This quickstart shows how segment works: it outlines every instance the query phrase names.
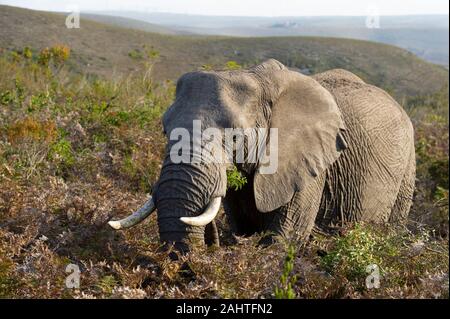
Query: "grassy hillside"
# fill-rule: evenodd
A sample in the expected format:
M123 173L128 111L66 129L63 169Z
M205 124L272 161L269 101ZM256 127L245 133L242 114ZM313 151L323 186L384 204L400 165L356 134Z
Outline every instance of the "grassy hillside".
M448 59L449 61L448 48L449 44L448 39L449 33L448 29L429 28L421 29L408 28L402 29L389 29L384 27L381 29L369 29L365 27L348 28L330 27L303 27L295 28L278 26L266 26L218 28L185 28L183 29L195 34L231 36L248 37L302 36L329 37L353 39L363 40L394 45L398 47L406 49L427 61L448 67Z
M136 29L148 32L163 34L169 34L173 35L183 33L172 29L171 28L158 25L138 20L129 18L125 18L118 16L112 16L104 15L89 13L82 13L81 15L83 19L91 20L105 24L126 28L132 29Z
M82 20L80 29L66 29L64 23L66 18L61 15L0 6L0 20L2 24L0 31L0 49L13 50L29 46L37 50L60 43L69 46L72 52L71 66L79 72L105 76L116 74L126 74L139 68L141 64L140 57L144 45L160 54L152 72L157 80L175 79L185 72L198 69L203 66L219 68L223 67L227 61L236 61L242 65L250 65L272 57L277 59L289 66L307 70L313 73L336 67L344 68L354 72L369 82L387 89L398 97L425 94L435 92L447 83L448 71L441 67L425 62L407 51L391 46L362 41L327 38L301 37L247 38L187 36L164 35L116 27L86 20Z
M448 36L449 32L448 15L420 15L398 16L382 16L380 20L380 28L370 29L366 27L366 16L348 16L260 17L213 16L180 14L116 11L100 12L104 15L117 16L140 20L167 27L176 30L182 30L197 34L256 37L266 36L319 36L355 39L380 42L397 46L408 50L428 61L448 66L449 53L448 44ZM139 29L140 25L134 25Z

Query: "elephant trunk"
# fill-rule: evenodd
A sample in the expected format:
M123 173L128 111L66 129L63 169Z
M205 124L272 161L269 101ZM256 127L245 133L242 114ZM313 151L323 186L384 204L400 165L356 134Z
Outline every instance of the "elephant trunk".
M201 245L205 243L205 229L211 230L216 228L205 224L205 220L208 224L212 222L220 206L220 197L225 196L226 186L226 178L225 169L217 164L175 164L170 161L166 161L163 166L159 180L155 188L154 194L154 198L158 214L158 221L160 240L165 243L174 244L179 250L183 251L187 250L189 245Z
M217 245L218 241L217 229L214 220L220 208L221 200L225 195L227 182L226 173L226 167L224 163L207 162L191 163L175 163L171 160L170 153L168 152L161 171L160 177L154 188L152 196L140 209L131 215L121 220L108 222L110 226L116 229L122 229L131 227L141 222L156 209L160 239L163 243L172 244L180 251L187 251L190 245L201 244L207 243Z

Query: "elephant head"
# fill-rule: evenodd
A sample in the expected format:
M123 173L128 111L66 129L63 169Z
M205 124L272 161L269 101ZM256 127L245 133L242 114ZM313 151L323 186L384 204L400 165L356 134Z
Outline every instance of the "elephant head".
M288 69L278 61L272 59L246 70L211 72L194 72L183 75L177 83L176 99L163 116L163 127L168 140L166 154L159 179L154 188L152 197L139 211L122 220L109 222L113 228L119 229L133 226L141 221L157 208L160 238L162 242L176 243L182 247L192 242L203 241L206 226L212 223L219 210L221 199L225 196L227 183L226 170L231 161L207 161L198 156L195 145L203 144L194 137L185 145L181 145L177 138L185 131L191 136L195 135L196 124L202 132L212 128L223 131L229 128L251 129L256 128L277 129L277 139L267 133L262 142L268 144L271 138L276 141L277 163L276 170L267 174L263 169L269 154L265 152L253 163L245 162L240 167L248 174L252 174L254 200L258 211L262 214L273 211L289 202L295 192L301 190L318 176L337 159L346 145L339 131L345 129L340 112L331 94L313 79ZM216 154L225 154L223 139L210 142ZM179 155L184 146L189 146L187 156L188 161L174 161L174 155ZM235 152L246 145L236 143Z

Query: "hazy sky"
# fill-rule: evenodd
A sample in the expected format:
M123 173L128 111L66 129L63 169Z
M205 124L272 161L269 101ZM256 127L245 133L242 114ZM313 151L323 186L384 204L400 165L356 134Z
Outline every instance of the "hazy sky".
M194 14L217 15L262 16L290 16L345 15L366 15L375 9L382 15L432 14L449 14L449 0L127 0L70 0L66 1L52 0L0 0L0 4L5 4L41 10L58 11L71 11L70 6L76 5L81 10L105 10L152 11Z

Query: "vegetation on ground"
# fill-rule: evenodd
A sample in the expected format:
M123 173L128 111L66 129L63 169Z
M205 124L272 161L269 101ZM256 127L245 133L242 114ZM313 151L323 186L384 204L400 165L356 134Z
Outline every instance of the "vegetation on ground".
M108 80L75 73L71 67L71 60L77 51L62 45L49 45L47 50L29 48L5 52L0 59L0 298L262 298L448 298L448 133L447 90L403 101L414 121L416 136L418 184L410 221L406 227L383 226L370 224L346 225L331 234L316 232L308 243L279 243L266 248L257 246L259 235L243 238L232 236L222 213L217 220L223 247L199 248L175 262L170 262L167 252L160 252L156 219L152 216L139 226L126 231L115 232L105 224L112 217L124 216L140 206L146 199L158 177L165 143L159 118L174 98L174 84L170 81L156 82L153 76L155 62L163 57L152 49L138 58L141 71ZM67 264L78 265L81 272L80 289L66 288ZM380 288L367 289L365 281L369 274L365 271L370 264L378 265L380 272ZM247 181L235 168L228 172L229 187L239 190ZM237 67L239 62L225 63L222 68ZM47 62L42 64L42 56L48 53Z

